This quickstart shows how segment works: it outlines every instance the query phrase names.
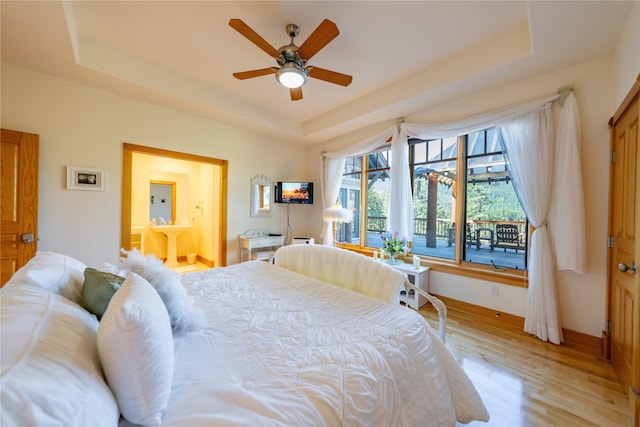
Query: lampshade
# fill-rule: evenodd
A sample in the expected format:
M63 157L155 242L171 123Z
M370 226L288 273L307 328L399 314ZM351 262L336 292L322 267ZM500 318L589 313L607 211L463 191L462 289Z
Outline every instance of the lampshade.
M332 207L324 209L322 215L324 222L334 221L332 222L348 223L353 220L353 212L340 206L341 205L337 205Z
M295 63L290 62L283 65L276 73L276 78L280 84L288 88L297 88L302 86L306 82L308 77L305 71L298 67Z

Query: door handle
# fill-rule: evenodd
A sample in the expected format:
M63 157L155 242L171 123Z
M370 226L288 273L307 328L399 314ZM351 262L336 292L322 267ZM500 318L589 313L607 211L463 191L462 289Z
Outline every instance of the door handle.
M33 233L23 233L21 237L23 243L28 244L32 243L34 241L34 237Z
M623 273L629 270L631 270L632 274L635 275L636 273L637 267L635 263L630 267L623 262L620 262L617 267Z

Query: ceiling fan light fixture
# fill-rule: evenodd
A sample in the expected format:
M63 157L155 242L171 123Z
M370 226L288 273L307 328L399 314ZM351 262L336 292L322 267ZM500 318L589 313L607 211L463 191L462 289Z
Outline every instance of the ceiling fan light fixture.
M293 63L285 63L276 73L276 78L280 84L288 88L298 88L305 84L308 78L308 76L306 72Z
M278 82L289 90L291 101L298 101L303 98L301 87L307 82L308 78L313 78L337 85L346 86L350 85L352 81L352 76L313 66L308 66L308 61L340 34L336 24L328 19L324 19L311 34L299 47L294 44L294 38L299 34L299 28L294 24L287 25L285 29L291 40L289 44L276 49L240 19L229 19L229 25L247 39L270 56L277 62L278 66L233 73L234 77L241 80L273 74Z

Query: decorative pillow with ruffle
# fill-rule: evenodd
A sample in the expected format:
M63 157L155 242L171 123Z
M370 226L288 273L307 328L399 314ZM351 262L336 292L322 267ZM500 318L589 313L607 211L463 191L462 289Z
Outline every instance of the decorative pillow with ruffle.
M145 256L136 249L129 251L121 250L121 256L120 263L116 265L104 264L100 269L126 278L129 272L134 272L148 281L156 290L167 308L173 332L178 335L202 329L205 323L204 313L196 305L193 299L181 282L181 274L166 267L161 260L151 255Z

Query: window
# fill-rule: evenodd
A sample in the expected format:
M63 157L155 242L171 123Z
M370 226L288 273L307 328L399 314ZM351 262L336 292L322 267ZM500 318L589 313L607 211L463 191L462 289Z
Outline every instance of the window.
M500 132L493 128L468 135L464 139L466 143L465 204L465 237L464 260L473 263L491 265L497 268L526 269L527 237L528 222L512 185L503 152Z
M526 270L528 243L528 222L513 188L503 152L500 132L493 128L476 133L449 138L430 140L410 140L409 159L414 204L413 253L464 266L485 266L497 271ZM354 222L352 243L362 247L381 248L381 235L387 231L387 217L390 188L390 150L347 159L341 190L341 199L344 207L348 197L348 206L359 212L359 207L366 208L363 227ZM360 201L353 190L356 174L358 183L362 173L367 177L366 187L360 187ZM357 227L363 237L358 239Z
M391 151L384 151L367 155L367 186L366 190L367 204L367 213L365 221L366 227L366 234L365 245L369 247L381 248L383 243L381 236L387 231L387 217L389 209L389 205L391 184L390 165L391 161Z
M413 253L420 255L425 255L448 259L455 259L454 242L455 242L456 192L457 159L458 145L457 138L453 138L424 141L411 141L410 157L413 173L414 225L413 246Z
M390 168L391 152L389 150L346 159L345 168L341 185L339 198L342 205L354 211L354 221L349 224L340 224L339 235L338 241L343 241L361 246L381 248L382 244L381 235L386 232L387 224L386 224L391 184ZM363 219L363 226L360 225L361 209L367 213ZM367 177L364 189L362 185L361 178L363 174ZM341 239L345 234L349 234L349 238Z
M353 211L354 213L352 222L347 224L341 222L338 226L338 231L337 242L360 243L360 197L361 191L362 157L346 158L345 169L339 195L339 204L344 207Z

